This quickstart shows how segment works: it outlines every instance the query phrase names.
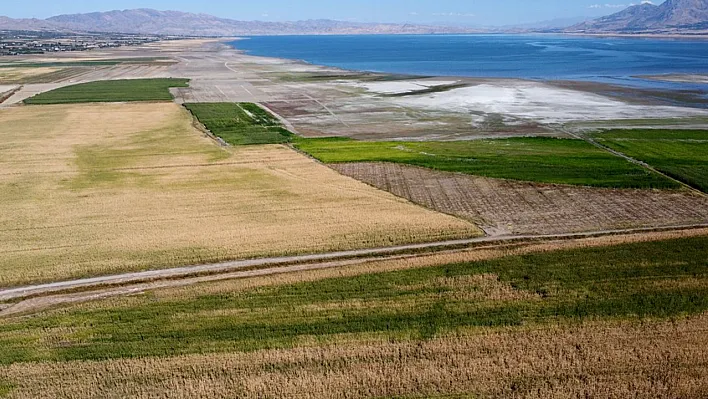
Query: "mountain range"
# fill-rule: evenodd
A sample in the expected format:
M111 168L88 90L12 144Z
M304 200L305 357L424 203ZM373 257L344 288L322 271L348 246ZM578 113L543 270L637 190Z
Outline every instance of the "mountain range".
M317 34L407 34L474 33L480 30L466 27L434 26L409 24L361 23L326 20L313 20L290 22L241 21L221 18L205 14L198 14L173 11L160 11L149 9L128 10L54 16L45 20L33 19L12 19L0 16L0 29L9 30L46 30L142 34L196 36L280 35Z
M212 15L147 9L140 9L54 16L47 19L13 19L0 16L0 30L21 30L95 32L187 36L291 35L312 34L424 34L504 32L555 31L581 33L677 33L708 32L708 0L668 0L660 5L655 5L647 1L606 17L573 25L569 28L561 28L562 20L494 29L488 28L484 29L460 26L345 22L329 20L313 20L290 22L241 21L216 17ZM578 22L566 20L568 25Z
M638 5L632 6L622 11L596 20L583 23L570 27L565 31L593 33L602 33L606 32L615 33L654 33L684 31L684 32L708 30L708 0L668 0L659 5L655 5L650 2L645 1Z

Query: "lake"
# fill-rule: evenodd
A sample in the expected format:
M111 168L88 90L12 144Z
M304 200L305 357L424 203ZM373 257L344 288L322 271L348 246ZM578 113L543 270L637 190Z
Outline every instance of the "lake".
M657 88L703 90L708 88L705 84L678 84L637 79L636 75L647 75L685 73L708 73L708 41L684 39L610 38L543 35L366 35L362 36L269 36L251 37L231 43L234 47L252 55L300 60L310 63L352 70L416 75L439 76L516 78L540 80L578 80Z

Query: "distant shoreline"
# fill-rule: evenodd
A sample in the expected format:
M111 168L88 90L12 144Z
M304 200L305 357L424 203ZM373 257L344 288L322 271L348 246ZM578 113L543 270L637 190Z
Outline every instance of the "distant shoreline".
M410 73L376 72L363 69L347 68L321 64L300 59L250 54L246 51L235 46L235 42L247 39L246 37L219 40L220 44L235 52L248 57L271 60L293 65L305 65L319 69L316 73L325 76L335 74L356 76L357 74L407 77L407 79L450 79L461 85L495 84L506 82L510 84L525 82L541 82L557 88L566 89L596 94L644 105L675 105L696 108L708 108L707 100L697 97L690 93L681 93L678 87L671 89L663 89L655 87L642 87L587 80L559 79L532 79L520 77L497 77L491 76L481 77L447 74L418 75ZM703 82L694 80L678 79L683 74L668 74L664 75L635 75L631 78L653 81L657 83L694 84ZM645 95L649 100L637 100L637 93ZM663 79L668 76L674 79Z
M605 80L597 80L586 78L577 78L569 76L511 76L479 75L458 74L453 71L449 73L434 73L388 70L381 70L374 68L353 67L337 65L333 63L320 62L303 58L272 54L254 53L247 49L242 48L238 43L252 38L265 37L272 37L268 36L244 36L219 39L222 44L244 55L281 60L298 64L311 65L346 72L366 73L388 75L398 75L416 77L443 77L463 79L477 79L481 80L490 79L496 80L501 79L543 81L578 81L617 85L618 83L609 82ZM503 34L507 36L557 36L569 38L575 37L602 38L621 37L655 39L688 39L687 42L692 42L694 37L689 37L678 35L623 35L601 34L517 33L515 34ZM708 70L687 73L672 71L648 73L644 74L628 73L625 78L670 83L694 83L704 84L704 81L688 80L643 79L644 76L660 77L666 75L676 76L685 75L708 75ZM623 83L618 86L646 89L657 89L657 87L644 87L640 85ZM708 35L704 35L699 42L708 39ZM416 36L446 36L444 35L412 35ZM479 34L470 34L465 36L486 36ZM343 35L324 35L322 36L338 37ZM308 35L289 35L293 37L306 36ZM675 90L679 87L671 88L667 87L665 89ZM381 35L385 36L397 36L395 35Z
M662 34L642 33L638 34L624 33L584 33L574 32L572 33L557 33L557 35L574 36L601 37L610 37L633 38L643 38L666 39L685 39L708 40L708 33L694 34L682 34L678 33L674 34Z

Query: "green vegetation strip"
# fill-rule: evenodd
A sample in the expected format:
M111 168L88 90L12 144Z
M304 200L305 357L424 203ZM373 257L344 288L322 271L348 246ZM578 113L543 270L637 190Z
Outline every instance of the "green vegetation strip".
M15 387L14 385L9 383L2 380L0 380L0 398L3 398L8 396Z
M365 142L339 138L319 139L298 139L294 142L297 148L326 163L367 162L390 162L414 165L438 170L499 178L547 183L619 188L679 188L678 184L658 174L651 172L580 140L547 138L518 138L449 142Z
M638 130L614 130L598 134L594 137L597 141L606 146L649 164L658 170L699 190L708 193L708 131L702 130Z
M339 334L364 334L382 334L393 339L408 337L425 339L473 326L494 327L552 323L571 323L589 320L668 318L701 313L708 310L708 236L657 242L639 243L505 257L501 259L330 279L232 292L225 290L212 294L199 294L199 288L189 293L121 299L50 312L33 317L8 319L0 323L0 364L47 360L58 361L155 356L292 347L316 335L322 341Z
M274 144L290 142L292 134L280 124L278 120L257 105L250 103L192 103L184 105L203 124L215 135L221 138L226 142L233 145Z
M165 78L163 79L145 79L100 81L69 86L39 94L23 101L27 104L37 105L104 102L166 101L170 101L173 99L169 89L173 87L187 87L189 79L177 79Z

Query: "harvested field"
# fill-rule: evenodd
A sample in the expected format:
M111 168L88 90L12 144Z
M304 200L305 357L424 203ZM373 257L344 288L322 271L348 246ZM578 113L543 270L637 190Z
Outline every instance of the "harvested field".
M0 111L0 233L0 286L83 277L87 276L272 255L284 255L381 246L475 236L481 232L468 222L427 210L344 177L281 145L223 149L192 127L192 116L175 103L143 104L98 104L8 108Z
M57 72L61 68L51 67L36 68L30 67L2 67L0 70L0 83L6 84L9 83L15 83L24 82L32 79L36 77Z
M474 221L480 225L490 234L523 233L551 234L624 228L669 226L708 223L708 199L682 190L660 191L655 190L605 189L521 182L486 178L454 173L434 171L424 168L388 163L350 163L330 165L341 173L426 207Z

